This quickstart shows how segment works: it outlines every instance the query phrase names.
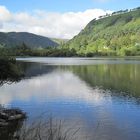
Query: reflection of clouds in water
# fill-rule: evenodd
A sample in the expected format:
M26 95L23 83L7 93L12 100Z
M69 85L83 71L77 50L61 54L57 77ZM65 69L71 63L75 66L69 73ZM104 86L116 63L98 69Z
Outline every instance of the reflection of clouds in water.
M121 140L128 139L128 133L131 137L131 133L134 129L138 134L139 124L137 120L136 124L134 121L140 117L134 115L139 115L138 109L134 110L134 107L130 105L129 109L127 103L122 104L117 100L112 99L110 91L106 91L96 88L92 88L78 77L72 73L68 71L60 71L56 70L48 74L31 78L33 79L27 79L11 85L5 85L0 88L0 104L9 104L15 101L24 101L33 102L31 101L40 102L49 102L49 100L53 104L58 101L73 102L80 103L79 105L75 104L72 106L67 107L65 104L63 108L56 103L53 107L60 106L54 110L57 115L61 117L61 113L67 114L71 116L67 122L68 126L73 127L74 125L83 129L79 132L80 140L85 136L88 135L88 140L93 140L93 138L100 140L103 139L107 140L111 139L116 140ZM42 105L36 109L31 111L31 113L35 112L37 115L39 110L42 111ZM134 117L129 117L131 112ZM84 105L81 110L80 109L81 105ZM134 123L132 129L132 125L130 122ZM52 107L49 105L46 107ZM111 101L113 100L113 104ZM126 112L123 111L126 110ZM135 125L138 124L138 126ZM30 108L29 111L30 113ZM99 122L99 127L98 125Z
M80 80L77 76L70 72L67 72L55 71L53 72L42 76L31 78L33 79L24 80L18 83L10 85L4 85L0 90L0 103L3 104L10 104L12 101L17 100L28 101L32 100L32 98L36 99L36 101L55 100L60 100L58 99L67 100L80 101L84 101L88 103L95 103L99 102L104 99L104 97L102 93L103 91L99 89L94 89L94 90L88 86L85 82Z

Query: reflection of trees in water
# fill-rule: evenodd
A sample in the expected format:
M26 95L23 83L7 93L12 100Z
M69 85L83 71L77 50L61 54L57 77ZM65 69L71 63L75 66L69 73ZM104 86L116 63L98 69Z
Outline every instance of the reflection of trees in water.
M0 59L0 86L6 83L9 84L10 84L14 82L18 82L23 76L23 74L18 66L16 65L16 61L14 60Z
M136 64L110 64L94 65L74 66L60 66L46 65L41 63L27 62L22 62L18 61L16 66L12 64L9 64L13 66L12 67L10 66L11 71L4 72L9 75L10 75L8 79L4 78L8 80L1 80L1 75L4 75L0 73L0 82L4 83L7 82L14 82L20 80L20 74L19 67L24 73L25 78L29 78L45 74L50 73L55 70L70 71L77 75L83 80L91 86L94 87L100 87L106 90L114 90L118 92L117 95L120 93L123 96L127 96L125 95L136 97L140 96L140 87L139 85L140 77L139 73L140 65ZM114 92L112 92L112 94L117 94Z
M41 63L25 62L18 62L18 65L24 72L26 78L29 78L49 73L55 70L70 71L77 75L83 80L91 86L94 87L100 87L106 90L113 90L118 92L117 95L120 93L122 97L128 95L129 97L132 96L136 97L140 96L140 87L139 85L140 77L139 73L140 65L136 64L112 64L92 65L87 65L81 66L83 65L77 66L57 66L45 65ZM112 92L112 94L117 94L114 92Z
M94 87L100 87L106 90L113 90L117 92L117 93L117 97L120 92L121 96L126 96L126 95L130 97L140 97L140 88L139 84L140 80L139 69L140 71L140 65L130 64L111 64L113 65L101 64L103 65L98 65L80 66L66 66L62 69L70 70L77 75L83 80L91 86ZM115 92L112 92L112 94L116 94Z
M24 73L25 78L29 78L34 77L41 75L46 74L51 72L57 68L57 66L47 65L42 63L28 62L22 62L18 61L17 64L22 70Z

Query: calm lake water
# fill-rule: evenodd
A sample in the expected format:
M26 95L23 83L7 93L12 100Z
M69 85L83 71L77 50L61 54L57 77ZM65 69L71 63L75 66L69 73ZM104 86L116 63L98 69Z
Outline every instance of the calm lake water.
M58 119L65 120L69 126L82 129L79 133L80 140L85 140L87 137L87 140L140 140L140 59L134 58L133 59L129 58L18 58L18 64L26 76L20 81L9 85L5 84L0 87L0 104L9 107L17 107L23 109L28 115L31 121L42 113L50 114L54 117Z

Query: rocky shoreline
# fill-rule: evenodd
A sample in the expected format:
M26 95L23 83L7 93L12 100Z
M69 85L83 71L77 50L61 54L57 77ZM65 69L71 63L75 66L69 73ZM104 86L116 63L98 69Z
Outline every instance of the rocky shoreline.
M26 118L26 113L25 113L19 109L7 109L4 108L0 109L0 127L8 126L14 122L17 121L21 120Z

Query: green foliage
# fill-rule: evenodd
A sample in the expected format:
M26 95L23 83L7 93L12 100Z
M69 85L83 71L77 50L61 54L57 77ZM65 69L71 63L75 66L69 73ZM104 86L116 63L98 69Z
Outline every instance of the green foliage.
M75 49L59 48L44 48L30 49L30 47L29 47L23 43L22 45L14 48L6 48L0 49L1 50L3 51L0 51L1 52L0 55L1 56L5 58L5 57L14 56L41 56L56 57L66 57L77 56L77 54L75 50Z
M30 37L35 35L22 34L26 36L27 38L26 37L28 43L24 42L13 46L12 42L11 45L12 47L8 48L2 41L0 44L0 56L40 56L59 57L63 56L61 57L80 56L85 57L100 56L98 55L105 56L123 56L136 55L140 55L140 7L134 9L128 10L128 9L115 12L110 15L108 14L104 16L102 16L97 20L98 19L93 19L79 34L69 41L65 40L61 40L55 39L54 40L60 43L60 47L38 47L30 45L30 40L27 39L29 39L26 35ZM4 39L6 38L6 34L0 34L3 38ZM18 35L14 33L10 33L10 37L11 35L15 35L17 36ZM37 37L40 40L42 37ZM43 38L43 42L44 42L44 38Z
M135 55L139 55L140 53L140 25L140 11L139 7L129 11L128 9L115 12L111 15L106 15L99 18L101 19L95 20L97 19L92 20L80 33L62 47L66 48L74 48L76 51L78 55L86 56L105 55L116 55L122 56Z

